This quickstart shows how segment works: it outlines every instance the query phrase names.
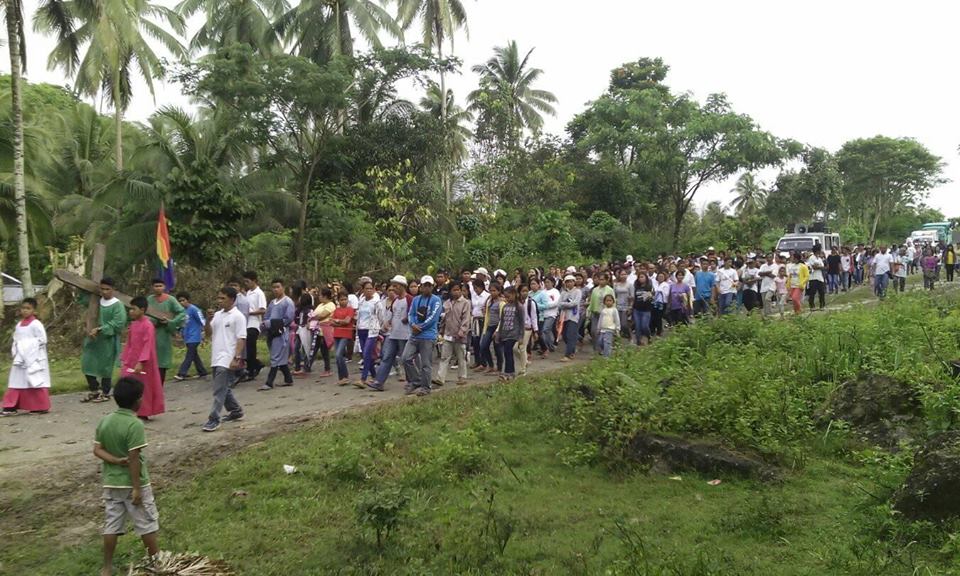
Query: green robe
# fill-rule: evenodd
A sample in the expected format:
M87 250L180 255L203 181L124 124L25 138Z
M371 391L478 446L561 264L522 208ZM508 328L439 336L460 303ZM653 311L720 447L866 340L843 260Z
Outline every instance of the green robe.
M118 301L111 305L99 307L99 323L100 331L96 338L85 337L82 350L81 367L84 374L99 378L111 378L119 357L121 349L121 337L127 324L127 314L124 305Z
M154 308L158 311L166 312L173 318L164 325L154 318L150 318L155 327L157 358L159 368L170 368L172 364L172 338L184 324L186 317L185 310L173 296L168 296L161 304L154 294L147 297L149 308Z

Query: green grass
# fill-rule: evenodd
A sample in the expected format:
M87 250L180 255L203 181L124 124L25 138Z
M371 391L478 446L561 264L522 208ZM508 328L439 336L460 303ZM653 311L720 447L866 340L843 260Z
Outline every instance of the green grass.
M803 470L788 472L782 483L764 484L727 477L716 487L697 474L680 473L681 480L636 470L614 473L602 466L569 466L557 455L572 448L572 439L555 432L559 390L544 380L521 380L513 384L463 390L421 402L387 406L348 416L256 445L241 455L210 463L198 477L159 493L163 549L187 550L225 559L242 575L331 574L764 574L805 575L954 574L957 548L939 550L947 535L926 525L904 525L868 493L881 493L874 466L813 453ZM13 574L91 574L96 570L101 552L93 529L78 547L58 548L55 533L41 526L14 546L0 544L1 570ZM378 550L373 530L357 523L356 504L363 499L395 503L398 493L409 500L395 527ZM140 557L139 543L130 535L122 539L118 560L125 563ZM286 475L281 465L297 465L299 473Z

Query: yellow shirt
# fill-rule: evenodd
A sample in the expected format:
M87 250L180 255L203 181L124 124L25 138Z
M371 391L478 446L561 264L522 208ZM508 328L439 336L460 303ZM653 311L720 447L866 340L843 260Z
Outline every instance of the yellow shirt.
M317 306L314 311L314 317L318 320L320 324L328 324L332 319L332 315L336 308L336 304L332 302L322 303Z

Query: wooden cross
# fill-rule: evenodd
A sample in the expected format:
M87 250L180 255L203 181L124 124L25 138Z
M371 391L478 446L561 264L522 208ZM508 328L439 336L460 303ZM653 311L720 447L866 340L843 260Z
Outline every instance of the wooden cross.
M54 276L66 284L92 294L85 318L85 324L88 332L99 325L99 304L100 292L99 285L103 275L106 247L99 243L94 246L91 274L90 279L84 277L71 271L63 269L54 270ZM174 318L170 313L151 307L146 310L146 315L155 319L168 321ZM115 290L113 295L123 304L129 308L132 297Z

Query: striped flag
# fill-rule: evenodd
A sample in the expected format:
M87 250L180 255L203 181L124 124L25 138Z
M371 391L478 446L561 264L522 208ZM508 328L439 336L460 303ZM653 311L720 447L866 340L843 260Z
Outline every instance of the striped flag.
M156 245L159 264L160 277L164 280L167 290L170 291L174 289L176 281L174 269L174 262L172 258L166 218L163 204L161 204L158 220L156 239Z

